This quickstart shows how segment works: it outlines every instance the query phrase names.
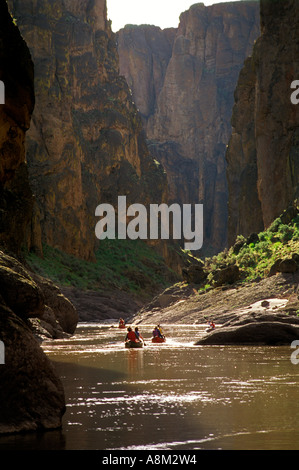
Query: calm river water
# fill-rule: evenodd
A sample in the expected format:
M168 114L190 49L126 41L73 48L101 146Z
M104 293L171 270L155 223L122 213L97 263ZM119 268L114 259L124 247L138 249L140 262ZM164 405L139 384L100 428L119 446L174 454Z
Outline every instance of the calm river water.
M80 324L73 338L43 343L43 349L54 362L65 389L67 409L61 430L49 432L38 436L32 435L0 437L0 449L95 450L193 450L197 449L252 450L299 450L299 365L292 364L291 359L292 347L226 347L194 346L194 341L203 335L206 325L196 326L184 326L166 325L164 329L168 341L164 344L156 345L150 342L152 326L143 326L139 328L147 341L143 350L129 350L124 348L125 331L108 325L96 324Z

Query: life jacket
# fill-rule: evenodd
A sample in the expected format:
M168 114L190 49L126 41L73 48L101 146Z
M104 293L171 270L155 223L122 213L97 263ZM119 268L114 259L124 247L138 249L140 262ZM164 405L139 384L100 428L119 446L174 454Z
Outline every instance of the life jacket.
M131 341L136 341L137 339L135 333L133 331L129 331L127 334L127 339Z

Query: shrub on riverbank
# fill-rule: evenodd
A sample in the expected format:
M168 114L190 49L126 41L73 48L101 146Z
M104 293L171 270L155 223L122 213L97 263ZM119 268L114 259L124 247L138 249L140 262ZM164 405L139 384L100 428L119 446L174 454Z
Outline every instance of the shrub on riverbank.
M261 233L251 235L247 238L239 235L234 245L231 248L205 260L205 269L208 274L207 279L207 285L213 285L213 281L215 274L229 266L238 266L240 275L239 280L245 282L259 280L275 273L275 265L277 265L277 270L282 269L283 264L278 265L283 261L288 260L289 272L293 272L299 265L299 216L297 212L290 222L284 214L275 220L268 229ZM287 263L284 263L284 269L287 269Z

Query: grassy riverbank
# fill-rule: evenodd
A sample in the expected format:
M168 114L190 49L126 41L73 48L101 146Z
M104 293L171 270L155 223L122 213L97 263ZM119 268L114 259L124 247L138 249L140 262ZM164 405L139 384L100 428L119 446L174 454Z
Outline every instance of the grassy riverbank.
M170 285L171 278L175 278L175 274L166 266L165 262L155 250L139 240L102 240L101 247L97 250L94 262L85 261L44 244L42 258L33 253L25 254L26 261L32 270L41 275L50 279L55 283L61 286L68 287L72 286L78 289L103 292L117 289L137 296L146 297Z

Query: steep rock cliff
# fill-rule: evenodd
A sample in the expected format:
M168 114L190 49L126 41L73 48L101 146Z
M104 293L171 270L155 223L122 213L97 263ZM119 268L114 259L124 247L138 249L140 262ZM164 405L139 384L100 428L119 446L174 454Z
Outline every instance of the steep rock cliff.
M204 252L214 252L224 248L226 241L227 207L227 194L225 153L231 132L231 113L234 100L233 96L239 73L246 58L251 52L254 41L259 36L259 6L257 1L218 4L208 7L201 4L194 5L181 15L178 29L162 31L154 27L126 27L118 32L118 49L120 57L120 70L126 77L132 89L134 99L142 115L151 151L164 166L168 176L171 201L194 204L204 203L204 223L205 227ZM184 186L189 188L185 193Z
M52 324L53 330L63 334L63 329L59 327L55 314L58 309L54 302L53 298L48 300L46 306L45 289L41 288L42 281L38 279L34 280L26 268L14 257L7 254L4 250L19 256L31 217L33 199L29 184L25 156L25 132L29 129L31 115L34 105L33 66L29 51L10 15L5 0L0 0L0 78L5 84L5 105L0 105L0 213L1 220L0 241L0 339L1 343L0 372L0 434L55 428L61 426L61 419L65 409L65 400L63 388L52 364L42 350L32 331L29 318L43 318L45 309L48 309L48 319ZM66 299L60 299L60 313L64 300L73 314L72 320L76 322L75 310ZM56 302L60 294L56 292ZM74 327L74 323L65 327Z
M19 253L24 232L31 218L33 199L29 184L25 162L25 150L24 146L25 134L29 127L34 104L33 75L33 64L27 46L12 21L7 11L6 3L2 2L0 20L1 39L0 58L0 79L4 83L5 91L5 104L0 106L0 240L0 244L7 249L15 253Z
M128 86L124 78L119 76L117 51L114 37L107 19L106 0L92 0L84 2L77 0L36 1L32 0L9 0L10 8L30 49L35 66L36 104L31 127L27 137L27 155L30 181L36 200L32 222L32 235L28 245L42 253L42 242L81 258L93 260L96 243L95 233L95 209L99 203L110 203L117 208L117 196L126 195L129 204L135 202L147 204L152 201L159 202L165 197L166 181L162 168L154 162L147 148L139 115L132 101Z
M127 25L124 29L120 30L116 35L119 58L120 70L121 74L125 76L144 123L146 126L148 120L155 112L158 97L163 87L168 65L171 58L173 46L177 31L176 27L162 30L158 27L151 25L144 25L140 26L132 25Z
M268 226L291 203L299 196L299 162L298 155L299 143L298 138L299 106L291 103L291 82L299 78L299 45L297 40L299 31L299 10L297 2L291 0L283 1L261 0L261 35L254 47L252 57L248 59L241 73L236 91L232 123L233 129L227 153L227 169L229 192L229 243L232 244L238 234L248 235Z

